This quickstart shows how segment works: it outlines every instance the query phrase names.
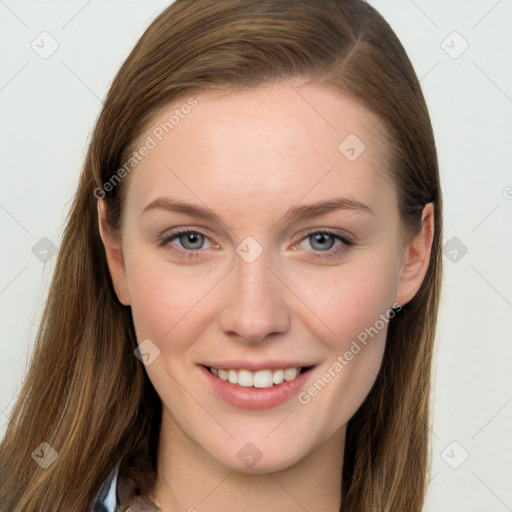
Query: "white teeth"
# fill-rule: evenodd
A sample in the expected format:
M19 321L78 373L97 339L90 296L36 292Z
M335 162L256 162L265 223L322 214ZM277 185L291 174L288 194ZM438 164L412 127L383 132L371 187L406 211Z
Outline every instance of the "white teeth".
M273 386L273 376L272 371L268 370L261 370L254 373L253 382L253 386L257 388L267 388Z
M284 370L281 369L274 372L273 373L273 383L276 384L281 384L284 380Z
M275 371L267 370L261 370L254 372L248 370L220 369L210 368L211 373L215 375L222 380L244 387L267 388L283 383L285 381L291 381L300 375L301 368L292 368L280 369Z
M234 383L244 387L252 387L254 384L254 378L255 378L251 372L246 370L240 370L238 374L238 376L235 370L230 370L230 374L232 371L237 376L237 380Z
M238 380L238 376L236 371L234 370L229 370L228 373L228 380L230 383L237 384Z
M284 378L286 381L290 381L296 378L299 369L295 368L289 368L284 371Z

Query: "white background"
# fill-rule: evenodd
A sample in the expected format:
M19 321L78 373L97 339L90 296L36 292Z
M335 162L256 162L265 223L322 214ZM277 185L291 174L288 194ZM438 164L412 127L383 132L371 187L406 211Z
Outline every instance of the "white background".
M510 333L512 314L512 164L512 34L512 0L445 1L409 0L374 0L370 2L384 15L403 43L420 78L432 118L438 148L445 208L445 279L438 332L434 398L432 474L425 512L512 512L512 340ZM90 133L113 76L150 21L168 4L167 0L109 1L91 0L42 1L0 0L0 107L1 111L0 164L0 349L0 435L25 372L55 259L43 264L31 250L45 236L58 247L66 215L75 189ZM59 43L55 53L43 60L30 45L40 43L43 30ZM469 48L459 56L467 41ZM52 48L47 38L45 48Z

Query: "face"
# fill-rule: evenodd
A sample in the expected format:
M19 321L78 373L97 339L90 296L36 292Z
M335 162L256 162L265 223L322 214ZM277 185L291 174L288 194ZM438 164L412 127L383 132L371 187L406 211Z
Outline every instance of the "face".
M414 254L399 220L397 198L389 177L387 147L376 126L379 120L358 103L319 86L291 86L283 84L242 92L214 91L195 96L198 104L168 132L149 131L140 137L140 148L150 135L155 144L127 178L127 192L121 237L115 242L102 233L116 292L121 302L131 307L137 338L147 355L146 371L163 403L163 426L192 440L197 449L229 468L248 473L283 470L306 458L346 425L371 389L381 365L389 320L396 314L391 307L405 304L418 289L426 268ZM174 105L154 119L153 128L165 123L180 105ZM259 454L262 462L251 467L243 456ZM302 369L296 378L293 368Z

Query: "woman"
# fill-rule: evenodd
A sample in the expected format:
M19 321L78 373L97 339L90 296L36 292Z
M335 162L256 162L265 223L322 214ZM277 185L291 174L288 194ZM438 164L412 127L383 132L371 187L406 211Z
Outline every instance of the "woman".
M93 510L224 510L242 506L244 510L375 511L421 511L429 470L430 374L441 284L442 201L435 144L429 116L417 77L400 42L384 19L363 0L176 1L151 24L116 76L97 121L65 232L30 369L0 448L0 502L6 511Z

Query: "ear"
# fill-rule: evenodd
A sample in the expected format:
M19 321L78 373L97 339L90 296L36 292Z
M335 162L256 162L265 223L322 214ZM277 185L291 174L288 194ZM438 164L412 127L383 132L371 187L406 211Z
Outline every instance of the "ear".
M421 228L420 232L409 241L404 251L395 300L399 305L404 305L414 297L421 285L428 269L429 264L434 232L434 210L433 203L427 203L422 210Z
M115 292L120 302L124 305L130 305L130 296L128 290L125 266L123 257L121 239L113 235L107 223L106 216L106 205L103 199L98 199L98 215L99 231L105 250L108 265Z

